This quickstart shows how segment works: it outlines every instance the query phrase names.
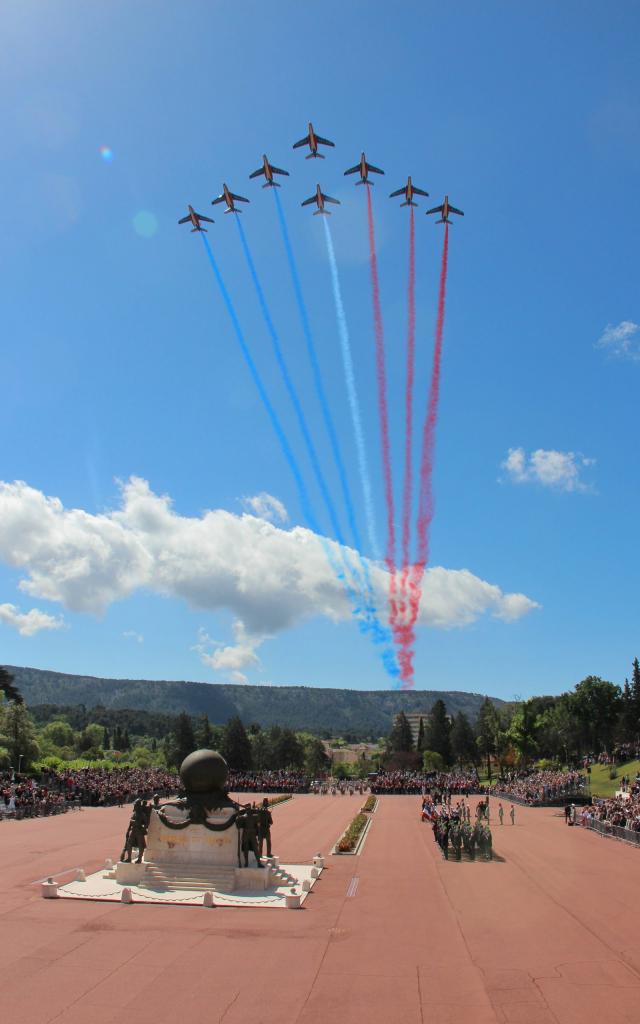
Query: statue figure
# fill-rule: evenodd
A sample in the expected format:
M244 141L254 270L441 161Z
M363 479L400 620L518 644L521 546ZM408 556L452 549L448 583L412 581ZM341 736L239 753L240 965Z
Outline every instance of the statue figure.
M259 854L262 858L264 845L266 841L266 856L270 858L272 854L271 841L271 828L273 821L271 813L269 809L269 802L267 798L264 798L261 807L258 811Z
M240 846L244 859L244 867L248 867L248 858L250 850L254 854L256 861L257 867L262 868L258 846L258 816L255 805L247 804L242 812L236 819L236 825L240 832Z
M132 851L134 847L138 849L138 857L136 863L141 863L146 845L146 835L149 823L150 810L145 800L139 798L134 802L132 814L126 834L125 843L120 860L124 862L132 862Z

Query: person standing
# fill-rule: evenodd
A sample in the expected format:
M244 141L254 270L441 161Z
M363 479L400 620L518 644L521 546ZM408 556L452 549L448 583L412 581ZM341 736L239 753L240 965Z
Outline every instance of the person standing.
M511 824L514 825L515 823L515 808L513 804L511 804L510 808L510 812L509 812L511 820Z
M263 847L266 841L266 857L272 857L271 842L271 828L273 821L271 813L269 809L269 802L267 798L264 798L261 807L258 812L259 854L261 858L263 854Z
M503 807L501 803L499 803L498 808L498 813L499 823L502 827L503 823L504 811Z

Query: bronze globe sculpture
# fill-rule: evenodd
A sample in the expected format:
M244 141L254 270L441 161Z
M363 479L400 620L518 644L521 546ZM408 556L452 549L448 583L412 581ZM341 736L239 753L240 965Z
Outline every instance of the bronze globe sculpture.
M183 760L180 770L180 776L186 792L195 794L224 793L228 774L228 764L219 752L207 749L200 749L190 754Z

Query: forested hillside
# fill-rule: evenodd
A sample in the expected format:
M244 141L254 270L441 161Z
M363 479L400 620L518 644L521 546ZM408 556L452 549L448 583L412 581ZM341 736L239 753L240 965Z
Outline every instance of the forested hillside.
M483 695L452 691L362 691L343 689L283 686L214 684L180 681L120 680L66 674L24 667L7 666L28 705L50 704L120 709L124 708L173 713L184 711L193 716L206 713L213 724L223 724L237 714L247 725L255 721L265 727L276 724L326 735L382 736L388 733L398 712L428 711L438 697L444 699L449 715L463 711L472 721L476 718L483 699Z

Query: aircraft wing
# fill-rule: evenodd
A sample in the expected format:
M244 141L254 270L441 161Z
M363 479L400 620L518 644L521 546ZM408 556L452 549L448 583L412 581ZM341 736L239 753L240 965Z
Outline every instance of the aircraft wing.
M285 170L275 167L272 165L271 169L273 173L289 176L289 172Z
M367 163L367 167L368 171L376 173L383 175L385 172L381 169Z
M331 141L318 135L316 135L316 140L317 142L328 146L333 147L336 145Z
M356 173L359 173L360 169L360 164L358 164L344 172L345 175Z
M256 171L253 172L248 176L252 179L257 177L263 174L264 173L264 169L265 168L261 167L256 170Z
M183 224L189 222L191 219L190 215L187 215L187 216L183 218L178 221L178 224Z
M240 201L247 203L251 202L250 201L249 199L233 193L230 193L231 196L233 200Z
M292 148L298 148L309 144L310 140L310 136L309 135L295 143Z
M457 214L461 216L464 216L464 212L450 205L449 206L449 211L453 213Z
M203 215L196 214L196 216L198 220L210 223L214 223L214 219L207 217Z
M301 203L302 207L303 206L309 205L315 202L317 198L315 194L314 195L310 197L306 200Z
M213 200L212 201L212 205L218 204L219 203L225 201L225 197L223 193Z
M329 202L334 204L341 205L340 201L334 198L324 194L322 194L325 202Z
M414 193L425 197L429 195L429 193L421 189L420 189L415 186L413 186L413 191Z
M427 211L426 212L427 215L435 213L439 213L444 211L444 205L440 205ZM451 207L448 208L451 209Z
M393 197L397 197L406 193L406 187L403 187L391 193L389 197L391 198ZM416 190L414 189L414 191L418 191Z

